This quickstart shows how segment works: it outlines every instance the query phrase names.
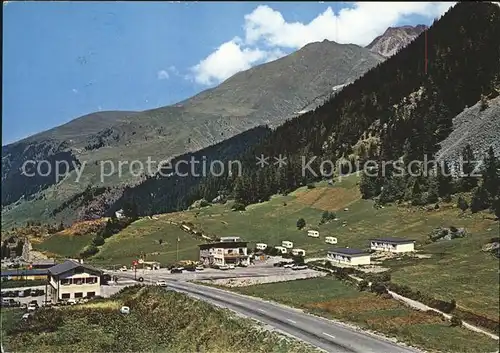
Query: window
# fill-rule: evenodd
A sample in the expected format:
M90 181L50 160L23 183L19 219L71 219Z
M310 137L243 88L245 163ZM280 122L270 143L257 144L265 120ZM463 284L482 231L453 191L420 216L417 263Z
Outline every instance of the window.
M89 277L85 279L85 283L88 284L93 284L97 283L97 277Z
M61 279L61 285L70 285L71 283L71 279Z
M63 299L69 299L70 297L70 293L63 293L61 297Z
M87 297L90 298L94 297L95 296L95 292L87 292Z
M74 278L73 280L73 284L77 285L81 285L84 284L84 280L86 279L83 278Z
M82 298L83 297L83 293L81 292L77 292L79 293L74 293L74 297L77 298Z

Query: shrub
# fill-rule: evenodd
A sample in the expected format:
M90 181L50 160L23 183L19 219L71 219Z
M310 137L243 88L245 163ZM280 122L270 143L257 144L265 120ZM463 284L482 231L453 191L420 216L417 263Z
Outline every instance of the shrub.
M297 221L297 227L299 230L305 227L306 223L306 222L303 218L299 218Z
M244 204L237 202L235 202L232 207L232 210L235 211L245 211L246 208Z
M358 282L358 287L359 291L365 291L368 287L368 282L365 280L361 280L363 281Z
M450 323L452 327L457 327L462 326L462 320L456 316L452 316L450 320Z
M315 185L311 183L309 184L307 184L307 189L314 189L315 187Z
M384 284L380 283L372 283L371 287L371 291L376 294L378 295L387 294L387 289Z

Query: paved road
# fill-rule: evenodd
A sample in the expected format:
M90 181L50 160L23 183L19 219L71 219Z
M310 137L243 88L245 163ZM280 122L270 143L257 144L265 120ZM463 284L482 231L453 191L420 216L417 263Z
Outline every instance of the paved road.
M402 346L397 345L378 336L367 334L325 319L304 313L296 309L250 297L210 287L168 278L167 281L169 289L186 293L200 299L232 310L262 322L311 344L328 352L343 353L414 353L419 351ZM133 278L130 274L121 273L123 277Z
M307 314L299 310L226 291L218 289L181 281L168 281L168 288L183 292L217 305L223 306L263 322L325 350L329 352L350 353L414 353L419 351L406 347L397 345L378 336L367 334L322 318Z

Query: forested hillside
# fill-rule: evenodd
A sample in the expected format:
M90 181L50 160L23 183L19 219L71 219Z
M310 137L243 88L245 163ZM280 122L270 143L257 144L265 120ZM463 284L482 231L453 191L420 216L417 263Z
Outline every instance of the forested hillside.
M320 162L324 160L341 163L370 160L389 161L401 159L405 163L414 160L432 159L439 148L439 143L451 133L453 118L465 108L498 95L500 87L500 8L490 3L459 3L428 29L428 63L426 68L425 55L425 35L423 34L396 55L376 67L347 87L321 107L285 123L249 152L241 156L244 166L244 174L240 177L227 174L221 177L204 178L194 185L188 178L178 179L175 184L180 190L190 183L189 195L182 205L165 195L170 194L164 179L156 178L126 192L124 199L132 199L148 212L168 211L187 205L194 200L202 198L209 200L223 192L230 193L243 205L264 200L274 193L290 191L299 186L320 178ZM391 171L361 180L362 195L367 198L379 196L383 186L389 190L395 185L396 191L381 198L381 202L405 199L421 203L432 202L426 199L434 177L420 172L417 166L412 175L392 176ZM271 165L264 168L257 167L255 157L262 155L271 157ZM279 168L272 165L273 157L286 156L287 166ZM302 174L302 168L314 155L319 157L308 165L315 173ZM168 201L150 209L148 205L155 204L158 197ZM324 176L330 178L333 171L326 167ZM476 181L462 189L470 191L475 187ZM347 171L341 166L334 173ZM469 150L467 159L474 159Z

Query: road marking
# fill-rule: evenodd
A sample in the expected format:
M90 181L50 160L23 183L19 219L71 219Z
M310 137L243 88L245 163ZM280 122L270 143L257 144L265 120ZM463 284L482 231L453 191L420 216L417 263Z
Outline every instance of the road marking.
M290 322L292 322L290 323L296 324L296 321L289 319L286 320Z
M331 335L327 333L323 332L323 334L333 339L335 339L335 336Z
M256 309L261 312L266 312L266 310L258 308Z

